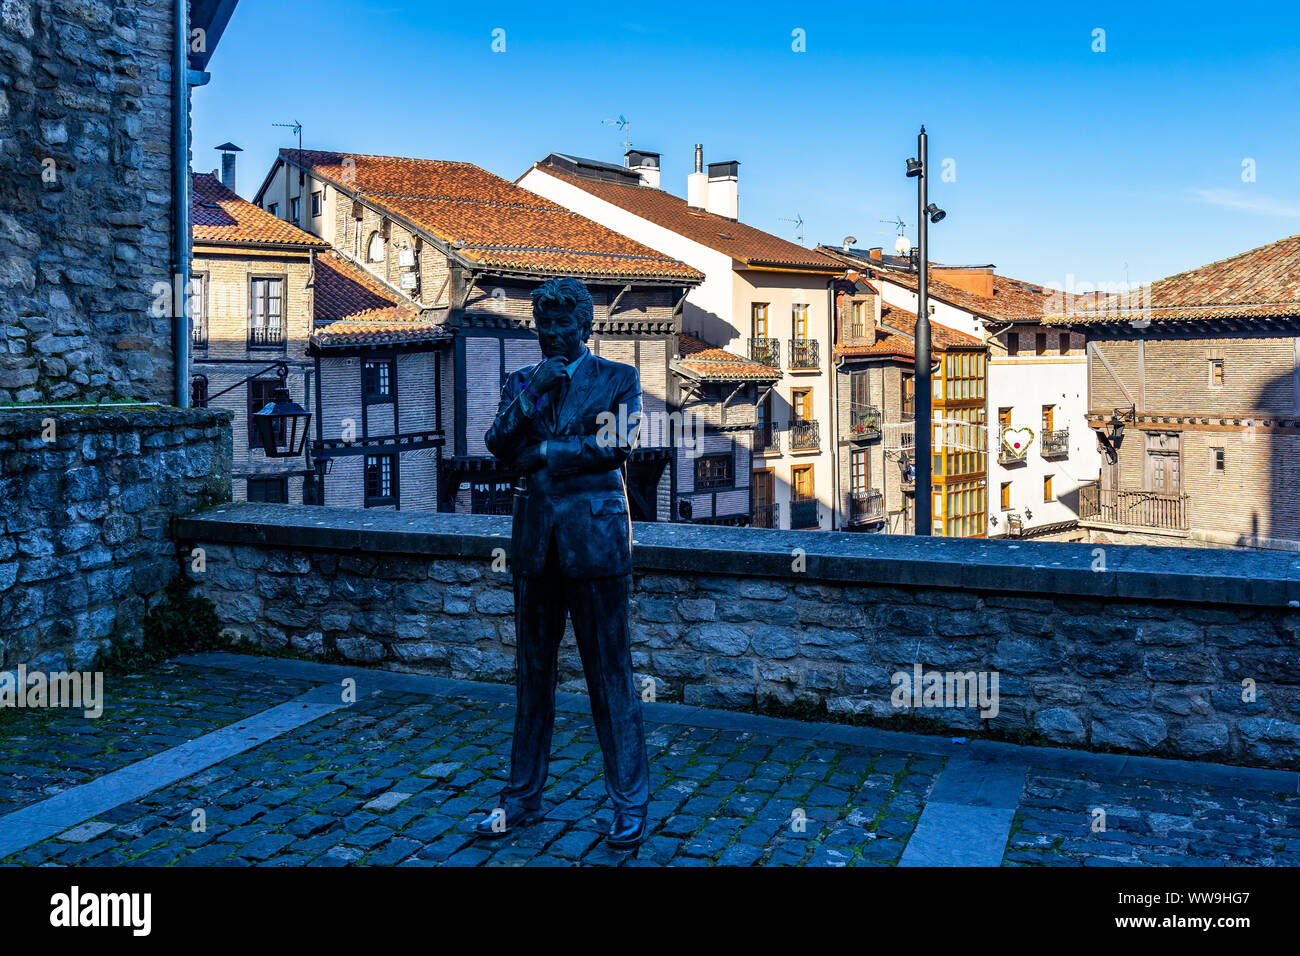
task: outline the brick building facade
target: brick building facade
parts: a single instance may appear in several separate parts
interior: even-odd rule
[[[1293,237],[1160,281],[1127,300],[1114,300],[1050,317],[1049,324],[1087,333],[1089,365],[1089,425],[1101,436],[1104,452],[1099,485],[1085,491],[1081,519],[1094,541],[1300,549],[1300,362],[1300,237]]]

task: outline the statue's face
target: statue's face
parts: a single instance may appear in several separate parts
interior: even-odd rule
[[[537,309],[534,315],[541,351],[546,358],[561,356],[572,360],[579,355],[585,337],[583,325],[577,315],[571,312],[552,311]]]

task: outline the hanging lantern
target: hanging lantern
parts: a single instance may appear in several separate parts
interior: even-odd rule
[[[286,375],[281,372],[279,385],[273,395],[272,401],[254,414],[253,419],[263,450],[267,457],[278,458],[296,457],[302,454],[311,416],[303,407],[292,400],[286,385]]]

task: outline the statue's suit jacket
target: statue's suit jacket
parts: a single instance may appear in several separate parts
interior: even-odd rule
[[[526,445],[547,441],[546,464],[526,477],[524,490],[514,496],[511,560],[514,573],[526,576],[542,575],[553,535],[561,574],[579,579],[631,574],[631,523],[622,466],[634,446],[641,409],[641,392],[637,370],[631,365],[610,361],[591,353],[579,365],[558,408],[552,406],[560,390],[548,392],[537,412],[525,415],[521,403],[535,401],[523,388],[538,366],[534,364],[512,372],[503,386],[498,411],[485,440],[490,453],[510,465]]]

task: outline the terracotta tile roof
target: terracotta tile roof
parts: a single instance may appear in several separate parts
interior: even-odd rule
[[[916,313],[882,302],[881,311],[881,326],[877,328],[876,341],[873,345],[861,345],[850,343],[837,343],[834,350],[836,354],[852,357],[892,356],[910,360],[914,358],[915,342],[914,338],[916,319]],[[975,337],[931,320],[931,351],[942,351],[958,348],[982,348],[986,345]]]
[[[280,152],[286,160],[402,219],[452,246],[455,253],[476,265],[521,272],[700,282],[704,275],[679,261],[638,243],[469,163],[289,149]]]
[[[780,371],[770,366],[756,362],[714,346],[686,333],[678,336],[680,356],[672,365],[674,369],[680,369],[691,377],[713,381],[776,381],[780,376]]]
[[[1050,312],[1049,306],[1060,293],[1044,287],[994,273],[993,278],[993,296],[987,297],[961,289],[931,275],[928,285],[928,295],[977,315],[1006,322],[1038,323]],[[915,292],[919,286],[916,273],[899,270],[881,269],[873,271],[877,277],[895,283]],[[943,267],[932,263],[931,270]]]
[[[314,280],[314,330],[311,340],[313,345],[323,348],[367,344],[393,344],[451,339],[452,333],[435,322],[421,318],[418,312],[406,302],[388,290],[364,269],[350,262],[333,250],[317,258]]]
[[[813,270],[831,275],[845,270],[842,264],[824,255],[740,222],[689,207],[684,199],[657,188],[589,179],[553,165],[535,163],[533,168],[582,189],[590,194],[712,249],[726,254],[748,266],[784,267]]]
[[[328,247],[324,241],[246,201],[222,184],[216,176],[206,173],[192,174],[192,237],[194,242],[281,245],[322,249]]]
[[[1064,325],[1093,325],[1107,323],[1145,321],[1164,323],[1226,319],[1266,319],[1300,317],[1300,235],[1295,235],[1201,267],[1161,279],[1127,296],[1115,296],[1104,302],[1079,304],[1051,316],[1047,324]]]

